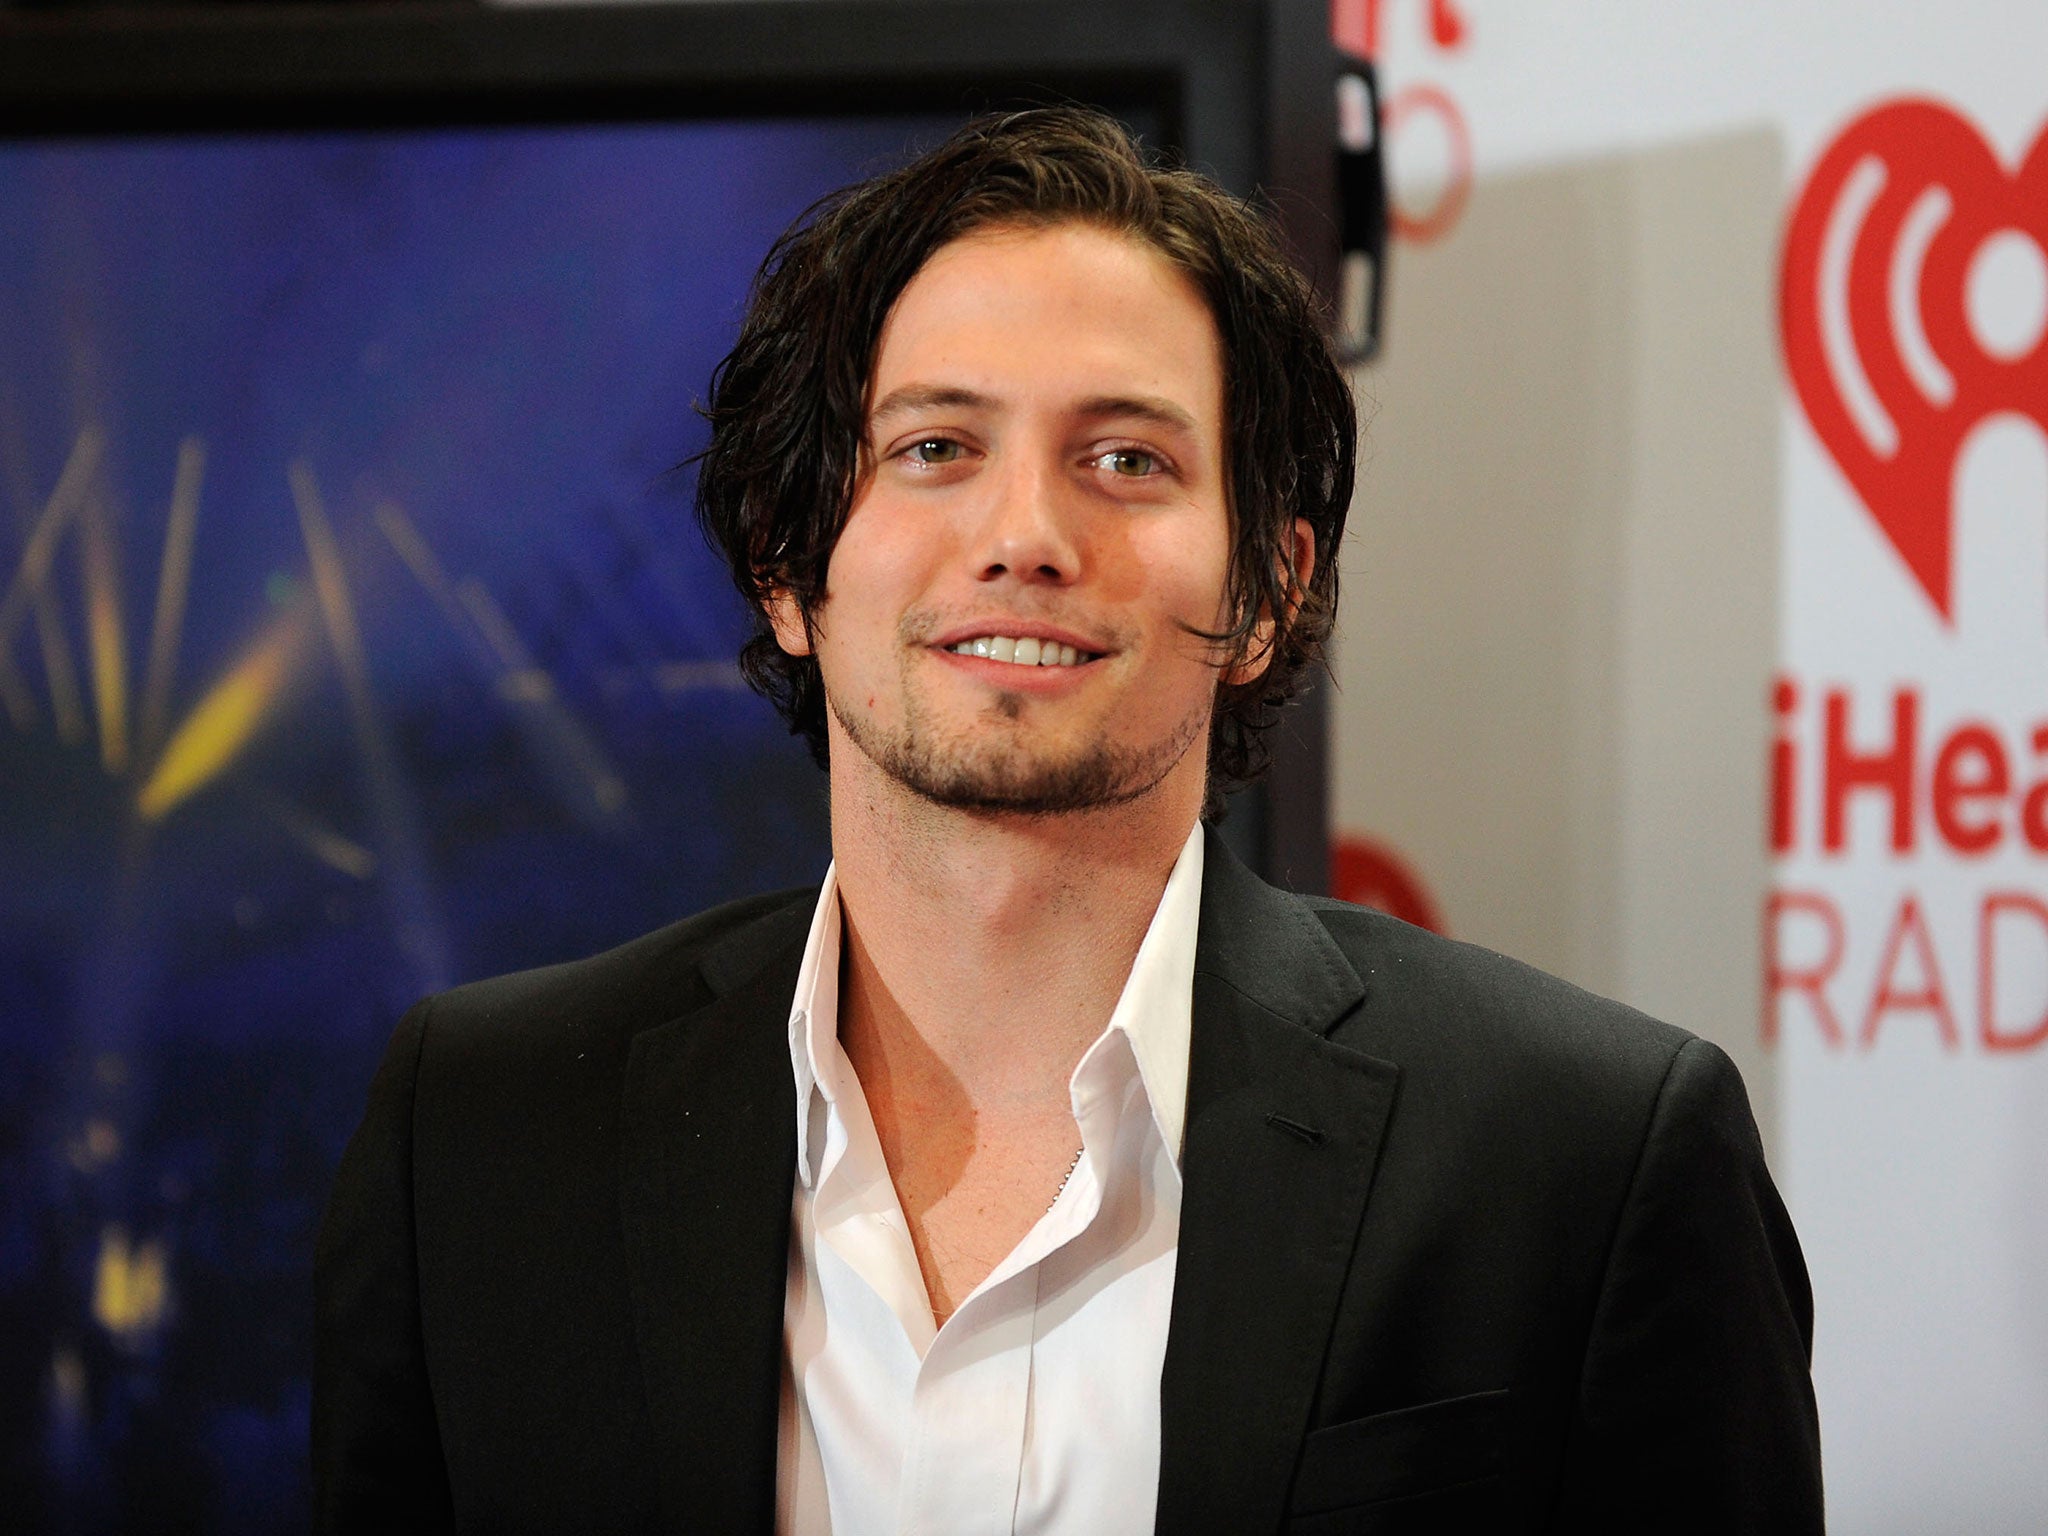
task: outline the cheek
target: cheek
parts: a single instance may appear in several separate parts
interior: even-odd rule
[[[1173,546],[1148,530],[1128,522],[1109,517],[1090,529],[1082,558],[1090,568],[1088,586],[1090,598],[1106,605],[1128,605],[1144,601],[1150,593],[1156,591],[1165,562],[1173,559]]]
[[[936,559],[942,558],[944,526],[928,509],[893,506],[886,496],[872,495],[856,503],[835,544],[828,571],[828,585],[833,589],[894,598],[919,586]]]
[[[1228,541],[1221,536],[1189,535],[1183,530],[1182,537],[1166,540],[1152,552],[1148,566],[1159,600],[1172,614],[1197,627],[1214,631],[1227,611]]]
[[[1227,573],[1230,543],[1225,530],[1191,526],[1193,519],[1166,517],[1157,520],[1117,523],[1098,534],[1093,547],[1097,577],[1092,590],[1106,602],[1141,603],[1208,628],[1221,601]]]

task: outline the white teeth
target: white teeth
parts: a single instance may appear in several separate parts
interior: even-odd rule
[[[984,636],[956,643],[948,648],[955,653],[1028,666],[1073,666],[1092,659],[1092,655],[1069,645],[1033,637]]]

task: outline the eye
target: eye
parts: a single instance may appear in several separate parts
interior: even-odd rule
[[[1161,467],[1156,455],[1142,449],[1127,447],[1109,450],[1097,456],[1093,462],[1115,476],[1127,478],[1144,478],[1158,473]]]
[[[929,465],[941,465],[956,462],[961,458],[963,451],[961,444],[951,439],[934,438],[917,441],[904,450],[914,462]]]

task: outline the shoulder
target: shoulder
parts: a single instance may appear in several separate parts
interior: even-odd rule
[[[1307,899],[1303,901],[1362,982],[1362,1002],[1329,1032],[1330,1041],[1397,1068],[1394,1107],[1382,1149],[1381,1176],[1421,1211],[1457,1212],[1483,1203],[1495,1231],[1482,1243],[1490,1266],[1513,1269],[1511,1254],[1562,1251],[1589,1278],[1601,1271],[1623,1212],[1634,1199],[1684,1225],[1730,1209],[1778,1210],[1745,1088],[1733,1062],[1715,1044],[1503,955],[1337,902]],[[1797,1257],[1773,1227],[1772,1243]]]
[[[684,1014],[786,955],[799,958],[817,898],[815,886],[749,897],[688,917],[591,957],[477,980],[434,996],[417,1009],[436,1050],[477,1039],[506,1043],[534,1032],[551,1035],[563,1027],[575,1027],[591,1039],[619,1039]]]
[[[1325,898],[1300,898],[1347,956],[1376,1005],[1402,1018],[1421,1013],[1439,1022],[1454,1017],[1488,1033],[1528,1034],[1601,1053],[1645,1051],[1663,1061],[1694,1037],[1680,1029],[1498,952],[1418,928],[1381,912]]]
[[[1494,951],[1434,934],[1378,912],[1327,899],[1300,898],[1355,971],[1365,992],[1362,1005],[1331,1034],[1334,1041],[1399,1064],[1409,1096],[1458,1103],[1487,1117],[1533,1130],[1539,1123],[1607,1121],[1618,1129],[1644,1126],[1672,1078],[1705,1074],[1741,1092],[1737,1070],[1720,1049],[1681,1029]]]
[[[1278,890],[1248,871],[1212,834],[1207,852],[1197,970],[1216,975],[1275,1014],[1294,1019],[1346,1048],[1401,1068],[1404,1100],[1438,1094],[1467,1104],[1483,1103],[1496,1094],[1538,1106],[1573,1106],[1634,1119],[1646,1108],[1681,1053],[1726,1058],[1684,1031],[1494,951],[1429,932],[1372,909]]]

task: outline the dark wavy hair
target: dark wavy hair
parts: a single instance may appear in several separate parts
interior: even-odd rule
[[[1227,580],[1231,624],[1211,638],[1232,661],[1249,656],[1263,618],[1274,619],[1268,666],[1253,682],[1220,685],[1209,750],[1209,813],[1219,808],[1222,791],[1258,777],[1268,761],[1262,736],[1322,658],[1337,600],[1337,549],[1352,491],[1357,429],[1352,393],[1328,349],[1320,304],[1264,215],[1199,174],[1149,160],[1118,121],[1094,109],[1063,105],[980,117],[908,166],[828,195],[777,241],[756,277],[738,341],[714,372],[708,406],[710,444],[697,458],[696,514],[754,614],[757,628],[740,653],[742,672],[826,762],[826,703],[816,658],[788,656],[776,643],[761,606],[776,591],[791,594],[808,621],[824,598],[828,564],[856,491],[879,336],[896,298],[936,250],[980,228],[1079,222],[1140,241],[1163,254],[1204,296],[1221,335],[1231,551]],[[1304,585],[1293,555],[1295,518],[1313,527],[1316,559]]]

